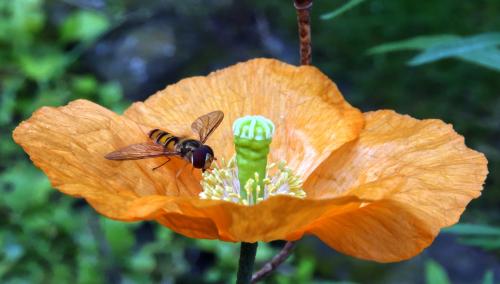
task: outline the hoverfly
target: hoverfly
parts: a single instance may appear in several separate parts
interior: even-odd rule
[[[222,122],[224,115],[222,111],[213,111],[198,118],[192,123],[191,128],[193,132],[199,135],[199,140],[178,137],[168,132],[158,129],[154,129],[149,132],[149,137],[152,143],[145,143],[133,144],[107,154],[105,158],[111,160],[134,160],[158,157],[168,157],[167,161],[159,166],[155,167],[154,170],[169,162],[171,156],[178,156],[192,164],[194,168],[202,169],[204,171],[210,168],[211,164],[215,158],[212,148],[204,144],[209,137],[220,124]]]

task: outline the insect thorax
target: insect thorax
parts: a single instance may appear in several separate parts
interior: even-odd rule
[[[202,144],[200,141],[192,139],[184,139],[186,140],[181,140],[176,146],[177,151],[180,152],[183,157],[190,153],[194,150],[202,146]]]

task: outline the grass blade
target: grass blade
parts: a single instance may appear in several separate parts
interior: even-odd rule
[[[494,275],[492,270],[488,270],[484,275],[483,279],[482,284],[494,284]]]
[[[454,226],[449,228],[443,229],[442,232],[456,234],[462,236],[473,235],[478,236],[500,236],[500,228],[486,225],[474,224],[458,224]]]
[[[409,61],[408,64],[413,66],[436,61],[445,58],[462,55],[471,52],[493,46],[500,45],[500,33],[485,33],[464,38],[457,39],[451,42],[448,42],[430,47]]]
[[[438,35],[420,36],[399,41],[385,43],[371,48],[367,52],[368,55],[380,54],[398,51],[415,50],[423,50],[429,47],[454,41],[460,38],[459,36],[448,34],[442,34]]]
[[[350,1],[343,5],[337,9],[331,12],[322,15],[319,17],[323,20],[330,20],[348,11],[362,3],[366,1],[364,0],[350,0]]]
[[[485,49],[463,54],[458,56],[459,59],[485,67],[496,71],[500,71],[500,49],[496,48],[489,48]]]
[[[447,284],[451,283],[449,279],[445,269],[440,264],[433,260],[428,260],[426,263],[426,271],[425,269],[426,277],[426,283],[429,284]]]

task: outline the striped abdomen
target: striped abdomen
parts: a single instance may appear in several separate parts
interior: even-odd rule
[[[175,146],[180,140],[181,139],[177,137],[172,134],[162,130],[158,129],[153,129],[155,130],[150,131],[149,136],[152,140],[153,142],[157,144],[162,145],[166,148],[172,151],[175,150]]]

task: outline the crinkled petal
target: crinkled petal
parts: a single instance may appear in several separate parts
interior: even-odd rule
[[[298,240],[311,223],[318,219],[331,214],[340,214],[358,209],[363,202],[355,197],[343,197],[327,200],[300,199],[288,196],[281,195],[272,197],[253,206],[246,206],[224,201],[180,198],[173,200],[165,206],[163,214],[157,216],[157,221],[179,233],[189,237],[215,239],[237,242],[250,242],[280,240]]]
[[[451,225],[457,222],[465,207],[472,199],[478,197],[487,174],[487,161],[483,155],[466,147],[462,136],[458,135],[451,126],[435,119],[419,120],[390,111],[378,111],[365,114],[366,125],[358,140],[348,143],[333,153],[306,182],[304,186],[309,198],[322,199],[335,198],[341,196],[356,196],[368,203],[355,211],[323,218],[310,227],[307,232],[314,234],[334,248],[352,256],[379,261],[396,261],[412,257],[429,245],[442,227]]]
[[[232,141],[232,124],[237,118],[247,115],[262,115],[270,119],[275,123],[276,131],[271,147],[270,160],[279,161],[284,159],[295,172],[305,178],[334,150],[357,137],[363,125],[363,117],[359,110],[351,106],[345,101],[334,83],[314,67],[308,66],[295,67],[276,60],[266,59],[256,59],[226,68],[204,77],[192,77],[170,86],[141,103],[134,104],[125,112],[126,116],[152,128],[169,128],[177,134],[190,134],[189,126],[194,119],[206,113],[216,110],[223,110],[226,118],[207,143],[214,148],[216,156],[230,158],[234,152]]]
[[[381,262],[389,262],[398,261],[410,258],[416,255],[431,243],[437,232],[432,232],[427,221],[420,218],[419,214],[406,205],[390,200],[382,200],[375,203],[371,203],[356,210],[323,218],[314,223],[306,232],[317,236],[328,245],[338,251],[359,258]]]
[[[164,162],[165,158],[130,161],[109,161],[103,157],[108,153],[130,144],[147,142],[147,129],[129,119],[120,116],[94,103],[82,99],[60,108],[44,107],[34,113],[32,117],[18,126],[13,135],[15,141],[22,146],[36,166],[42,169],[50,179],[54,187],[67,194],[85,198],[102,214],[115,219],[126,220],[135,220],[153,218],[168,200],[167,196],[195,196],[200,192],[199,177],[194,177],[189,169],[183,170],[177,179],[176,175],[185,162],[176,158],[154,172],[150,169]]]

